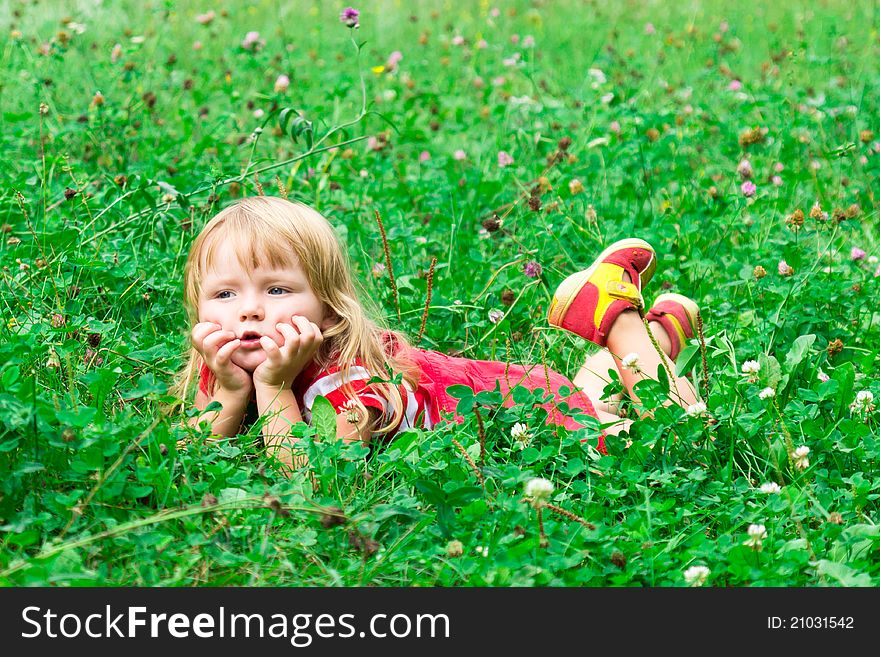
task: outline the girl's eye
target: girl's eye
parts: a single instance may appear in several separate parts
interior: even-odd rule
[[[269,294],[272,294],[276,295],[285,293],[286,289],[276,286],[269,288]]]
[[[225,299],[230,298],[230,297],[232,293],[227,290],[225,290],[220,292],[216,295],[218,299]]]

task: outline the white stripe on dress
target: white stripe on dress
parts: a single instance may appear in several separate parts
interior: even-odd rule
[[[419,412],[420,411],[418,401],[409,386],[404,383],[407,393],[407,402],[405,416],[405,420],[407,428],[412,428],[416,426],[416,419]],[[427,412],[427,409],[420,409],[424,412],[422,413],[423,421],[423,428],[428,430],[432,429],[433,424]]]
[[[303,396],[303,401],[304,405],[307,409],[311,409],[315,398],[319,395],[325,395],[338,389],[347,381],[364,380],[368,380],[373,377],[364,367],[354,366],[347,371],[347,378],[343,378],[343,373],[340,371],[323,376],[314,381],[312,385],[307,389]]]
[[[383,415],[389,413],[390,406],[390,402],[378,394],[372,393],[365,393],[361,392],[358,395],[361,400],[369,400],[374,401],[380,404],[382,408]]]
[[[309,422],[311,418],[311,411],[315,398],[319,395],[326,395],[340,389],[345,381],[368,380],[373,377],[365,368],[358,366],[352,366],[347,373],[347,379],[344,379],[341,371],[321,376],[312,383],[303,395],[304,413],[304,421]],[[427,408],[420,409],[418,401],[408,382],[404,380],[402,385],[406,392],[406,401],[405,414],[401,426],[407,428],[416,427],[415,421],[421,409],[424,429],[430,429],[434,426]],[[381,403],[384,415],[389,418],[392,412],[390,402],[380,395],[373,393],[359,393],[360,397],[373,399]]]

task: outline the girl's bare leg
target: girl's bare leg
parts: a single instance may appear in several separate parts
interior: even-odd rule
[[[608,370],[617,367],[610,353],[604,349],[588,357],[578,373],[572,381],[578,387],[588,396],[602,424],[615,423],[604,430],[608,434],[617,435],[622,431],[628,431],[631,420],[620,417],[620,407],[618,402],[622,399],[622,395],[616,394],[607,400],[603,400],[604,389],[611,380],[608,376]]]
[[[604,389],[611,381],[608,372],[617,368],[612,356],[607,350],[603,349],[588,357],[572,381],[589,396],[595,410],[620,417],[621,409],[619,403],[623,399],[623,394],[615,394],[608,398],[603,400]]]
[[[671,353],[672,345],[670,338],[666,330],[659,322],[653,321],[648,323],[651,331],[662,350],[667,356]]]
[[[661,353],[655,348],[641,315],[633,309],[621,313],[610,329],[607,341],[607,348],[630,398],[636,402],[640,401],[633,391],[633,386],[646,376],[657,380],[659,368],[665,366],[668,372],[672,372],[670,395],[671,401],[685,408],[697,402],[697,395],[693,386],[685,377],[674,377],[674,363],[667,357],[671,350],[671,341],[664,328],[657,322],[649,322],[650,330],[661,349]],[[591,400],[595,403],[600,399],[605,383],[603,379],[593,380],[588,372],[598,369],[591,367],[586,373],[583,368],[578,375],[586,391],[589,387]],[[632,352],[639,355],[639,372],[623,367],[621,359]],[[607,375],[607,362],[599,362],[599,372]],[[623,281],[631,282],[629,275],[624,272]],[[593,397],[593,392],[598,387],[599,394]],[[577,376],[573,382],[578,383]]]
[[[663,353],[658,353],[650,339],[648,331],[640,314],[635,309],[622,312],[610,329],[607,341],[608,349],[612,354],[623,382],[631,399],[638,402],[638,397],[633,391],[634,385],[646,377],[657,380],[660,367],[665,367],[674,375],[670,381],[670,400],[685,408],[697,402],[697,394],[691,383],[684,377],[676,377],[673,362]],[[633,368],[625,369],[620,359],[631,353],[639,354],[638,371]]]
[[[623,399],[623,394],[614,394],[610,398],[603,400],[604,389],[611,380],[608,375],[609,370],[619,369],[618,363],[605,348],[588,356],[573,381],[590,399],[602,423],[617,422],[606,430],[607,434],[618,435],[621,431],[628,430],[632,422],[628,419],[621,419],[621,408],[619,402]],[[667,356],[671,350],[671,341],[666,331],[659,322],[650,322],[649,326],[662,350]]]

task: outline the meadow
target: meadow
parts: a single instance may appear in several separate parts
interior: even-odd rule
[[[878,174],[880,170],[880,23],[876,3],[839,1],[775,3],[562,1],[363,3],[356,28],[339,19],[344,6],[323,2],[9,2],[0,5],[0,123],[3,137],[0,255],[0,584],[7,586],[564,586],[623,587],[876,586],[880,581],[878,438]],[[700,389],[706,412],[663,406],[668,380],[644,381],[631,433],[598,453],[595,427],[569,432],[544,425],[541,392],[516,391],[514,408],[501,408],[499,393],[455,391],[465,422],[403,432],[383,448],[340,444],[326,415],[295,428],[311,464],[288,479],[263,451],[258,429],[218,443],[182,422],[195,411],[170,393],[189,341],[181,287],[186,250],[200,226],[235,198],[263,193],[303,200],[328,216],[346,245],[366,300],[384,322],[407,332],[420,347],[478,358],[545,364],[571,376],[595,346],[546,324],[547,307],[556,285],[619,237],[640,236],[661,256],[645,300],[669,289],[693,297],[701,307],[702,333],[677,360]],[[546,499],[527,495],[537,478],[553,485]]]

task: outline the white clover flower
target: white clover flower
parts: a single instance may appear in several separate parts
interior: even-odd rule
[[[759,490],[763,493],[768,494],[777,494],[781,492],[781,487],[775,482],[768,482],[761,485]]]
[[[347,421],[352,424],[358,424],[361,418],[361,413],[357,403],[354,399],[348,399],[342,404],[342,408],[345,412],[345,416]]]
[[[536,101],[528,95],[519,96],[512,96],[508,99],[510,104],[514,106],[528,106],[536,104]]]
[[[829,380],[829,375],[820,369],[817,373],[817,378],[820,382],[824,382]]]
[[[598,88],[599,85],[605,84],[607,80],[606,76],[602,70],[598,68],[589,68],[588,73],[593,80],[593,89]]]
[[[862,390],[857,393],[854,401],[851,405],[852,409],[860,413],[866,413],[874,410],[874,397],[872,392],[868,390]]]
[[[809,467],[809,462],[808,455],[810,451],[809,447],[801,445],[790,454],[796,468],[803,470]]]
[[[744,545],[751,547],[756,550],[760,550],[762,547],[762,540],[767,537],[766,527],[762,524],[750,524],[747,531],[749,538],[744,543]]]
[[[488,317],[491,323],[496,324],[504,317],[504,312],[498,309],[493,309],[488,311]]]
[[[638,374],[642,371],[640,365],[639,360],[640,358],[638,353],[633,352],[624,356],[621,360],[622,365],[624,369],[630,370],[634,373]]]
[[[690,587],[698,587],[703,585],[711,572],[706,566],[696,565],[686,569],[683,574],[685,581]]]
[[[526,483],[525,490],[525,495],[530,501],[533,507],[537,509],[543,506],[546,502],[554,489],[553,484],[548,480],[541,478],[533,478]]]
[[[758,393],[758,397],[762,400],[766,400],[775,396],[775,390],[771,387],[766,387]]]
[[[691,417],[702,417],[706,414],[707,410],[706,404],[702,402],[698,402],[688,406],[686,410],[686,414]]]
[[[748,360],[743,363],[742,368],[742,372],[749,375],[753,376],[759,373],[761,366],[759,362],[755,360]]]
[[[516,441],[522,444],[523,448],[527,444],[531,436],[527,425],[523,423],[517,422],[511,429],[511,437]]]

